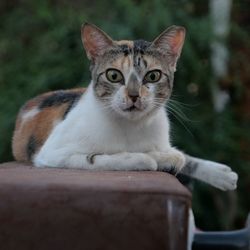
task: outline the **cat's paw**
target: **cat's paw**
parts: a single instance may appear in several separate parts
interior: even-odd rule
[[[238,177],[237,173],[233,172],[231,168],[223,164],[215,163],[211,166],[213,173],[214,177],[212,183],[212,185],[224,191],[229,190],[233,190],[237,188],[237,185]]]
[[[147,170],[152,171],[156,171],[158,166],[156,160],[148,155],[143,153],[136,153],[134,154],[133,155],[133,160],[137,163],[135,164],[130,164],[131,167],[136,169],[130,169],[133,170],[141,170],[145,171]]]
[[[155,159],[158,165],[158,170],[161,171],[165,171],[173,174],[177,174],[183,168],[185,164],[185,157],[183,153],[175,149],[171,149],[167,152],[150,152],[148,153],[151,157]]]

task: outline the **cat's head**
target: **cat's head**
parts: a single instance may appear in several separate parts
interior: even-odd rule
[[[136,120],[148,115],[166,103],[171,94],[176,64],[182,49],[185,37],[185,28],[177,26],[172,26],[159,35],[153,42],[148,42],[143,40],[127,41],[128,40],[116,41],[112,40],[107,34],[94,25],[85,23],[82,27],[82,41],[88,57],[91,61],[91,66],[93,85],[95,95],[101,102],[104,108],[114,111],[116,114],[131,120]]]

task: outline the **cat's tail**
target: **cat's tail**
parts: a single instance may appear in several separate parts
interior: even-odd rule
[[[228,190],[233,190],[237,188],[238,174],[232,171],[232,170],[229,166],[216,162],[206,160],[190,156],[186,154],[185,153],[186,163],[186,164],[182,169],[180,173],[191,177],[205,182],[215,187],[225,191]]]

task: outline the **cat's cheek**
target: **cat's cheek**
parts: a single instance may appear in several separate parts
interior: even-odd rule
[[[150,107],[150,102],[149,104],[148,100],[143,100],[143,99],[140,101],[139,108],[141,111],[144,111],[149,108],[147,107]]]
[[[112,102],[112,106],[114,106],[116,108],[120,109],[121,111],[126,109],[127,108],[132,104],[131,100],[128,99],[125,94],[124,87],[122,86],[117,92],[114,96]]]
[[[112,101],[111,102],[111,107],[114,111],[120,115],[124,116],[124,113],[123,115],[124,111],[122,110],[126,109],[127,106],[125,101],[123,97],[118,95],[117,95],[115,96],[114,96]]]
[[[156,91],[156,85],[151,83],[148,83],[146,86],[148,93],[149,96],[154,95]]]
[[[154,105],[154,96],[155,95],[151,94],[146,97],[142,97],[140,101],[140,108],[141,110],[146,112],[152,110]]]

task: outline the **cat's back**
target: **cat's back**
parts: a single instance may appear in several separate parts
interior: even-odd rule
[[[83,88],[77,88],[69,90],[61,90],[49,92],[38,96],[30,100],[21,108],[17,117],[16,122],[15,129],[13,137],[12,146],[13,154],[16,160],[21,161],[30,161],[32,157],[41,147],[44,143],[54,127],[59,123],[65,119],[70,111],[75,105],[81,97],[86,90]]]

